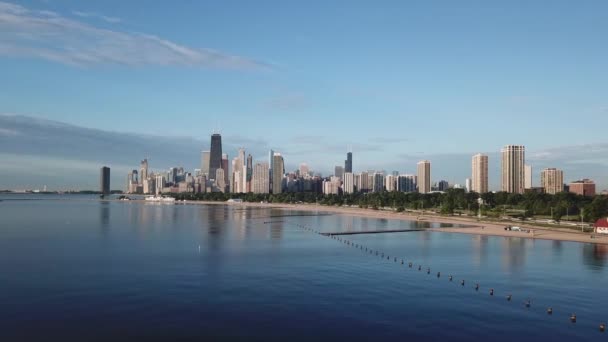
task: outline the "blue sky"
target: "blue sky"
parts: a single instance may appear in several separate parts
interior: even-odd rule
[[[263,151],[271,147],[284,153],[289,166],[307,162],[314,169],[327,173],[342,162],[348,145],[353,145],[355,170],[380,169],[414,172],[415,161],[429,159],[434,162],[433,177],[463,183],[470,170],[470,155],[479,152],[496,153],[504,144],[526,144],[530,161],[538,167],[563,167],[566,180],[593,176],[599,184],[608,185],[606,147],[604,128],[608,126],[608,22],[606,1],[457,1],[311,1],[302,3],[279,1],[163,2],[159,1],[44,1],[0,2],[0,113],[50,120],[103,131],[194,139],[193,152],[205,148],[211,131],[219,128],[230,146],[244,146],[263,158]],[[12,170],[29,165],[22,152],[4,147],[0,152],[11,156]],[[0,188],[29,185],[33,177],[22,180],[17,174],[0,181]],[[143,147],[131,153],[158,159],[172,159]],[[44,181],[64,186],[61,175],[47,174]],[[46,147],[33,144],[28,156],[43,155]],[[54,160],[82,160],[66,152],[57,153]],[[17,139],[5,129],[0,126],[0,140]],[[90,181],[83,180],[74,187],[96,186],[97,176]],[[196,167],[199,157],[196,153],[182,165]],[[499,177],[491,175],[491,183],[497,186]],[[110,156],[98,163],[114,163]],[[28,144],[27,136],[21,136],[19,142]],[[498,158],[489,161],[497,170]]]

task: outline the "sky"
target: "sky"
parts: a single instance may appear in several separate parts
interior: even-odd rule
[[[232,158],[241,145],[258,160],[265,159],[269,148],[282,152],[290,170],[302,162],[328,176],[336,165],[343,165],[347,148],[352,147],[355,172],[371,169],[414,173],[417,160],[430,159],[433,181],[442,179],[461,184],[470,176],[471,155],[480,152],[490,155],[490,188],[499,189],[499,150],[506,144],[526,145],[528,162],[534,166],[536,184],[542,167],[563,168],[566,181],[588,177],[608,189],[608,138],[604,133],[608,123],[608,19],[608,1],[309,1],[305,2],[273,1],[86,1],[39,0],[12,2],[0,2],[0,189],[35,187],[97,189],[101,165],[112,166],[112,188],[122,188],[127,172],[147,156],[153,169],[163,170],[178,164],[190,169],[200,166],[200,150],[208,149],[210,133],[220,131],[224,138],[225,150]]]

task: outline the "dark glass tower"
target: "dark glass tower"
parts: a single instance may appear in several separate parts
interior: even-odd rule
[[[347,154],[347,158],[345,161],[345,165],[344,172],[347,173],[352,173],[352,152],[348,152]]]
[[[216,175],[216,170],[222,167],[222,151],[221,134],[213,134],[211,137],[210,151],[209,162],[209,179],[215,179]]]
[[[110,193],[110,168],[105,166],[101,168],[100,173],[100,192],[105,195]]]

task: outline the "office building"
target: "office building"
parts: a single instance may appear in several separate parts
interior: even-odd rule
[[[424,160],[417,163],[418,192],[423,193],[429,193],[431,190],[431,166],[430,161]]]
[[[223,172],[224,178],[224,183],[227,188],[231,182],[229,182],[230,178],[229,161],[228,155],[226,154],[222,154],[221,164],[221,168],[225,171]],[[225,190],[229,192],[229,189]]]
[[[580,180],[574,181],[569,184],[569,192],[577,194],[577,195],[593,197],[596,193],[596,186],[593,180],[587,179]]]
[[[201,174],[207,176],[209,175],[210,169],[209,171],[210,156],[210,152],[208,151],[202,151],[201,154]]]
[[[100,170],[100,190],[101,194],[105,195],[110,194],[110,168],[105,166],[103,166]]]
[[[386,191],[391,192],[396,191],[397,187],[396,181],[397,179],[398,178],[393,175],[387,175],[385,178],[385,187]]]
[[[141,161],[140,166],[140,171],[139,175],[140,185],[144,183],[143,182],[148,176],[148,163],[147,159],[145,159]]]
[[[383,179],[385,178],[383,173],[379,172],[376,172],[372,175],[373,179],[373,192],[383,192],[385,188],[384,185],[385,180]]]
[[[545,168],[541,173],[541,186],[547,194],[555,194],[563,191],[564,189],[563,175],[563,171],[555,168]]]
[[[283,187],[284,165],[284,160],[280,153],[275,152],[273,158],[272,182],[272,193],[274,194],[283,193]]]
[[[334,176],[339,178],[342,179],[344,172],[344,168],[341,166],[335,166],[335,169]]]
[[[348,152],[347,154],[347,158],[345,161],[344,173],[351,173],[353,172],[352,167],[352,152]]]
[[[247,193],[252,192],[251,184],[252,180],[253,172],[253,163],[252,156],[250,153],[247,157],[246,168],[246,191]]]
[[[219,134],[213,134],[211,137],[210,149],[209,162],[209,177],[216,177],[217,173],[216,170],[222,168],[223,164],[223,159],[221,135]],[[227,176],[227,164],[225,170]]]
[[[258,194],[268,194],[270,190],[269,173],[269,163],[256,163],[253,168],[252,185],[252,192]]]
[[[524,193],[525,181],[525,174],[524,170],[525,160],[525,147],[517,145],[508,145],[501,149],[502,162],[501,165],[501,187],[502,191],[521,194]]]
[[[489,191],[488,186],[488,156],[483,154],[477,154],[472,157],[472,191],[479,193],[486,193]]]
[[[532,172],[532,166],[530,165],[525,165],[524,168],[524,179],[525,177],[524,183],[524,187],[525,189],[529,189],[533,188],[533,184],[532,179],[533,175]]]

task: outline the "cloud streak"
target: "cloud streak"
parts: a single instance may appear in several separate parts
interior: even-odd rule
[[[37,58],[69,65],[85,67],[108,64],[133,66],[152,65],[170,65],[227,69],[252,70],[269,69],[269,65],[249,58],[229,54],[213,49],[188,47],[157,36],[143,33],[124,32],[96,27],[80,21],[74,20],[53,12],[32,10],[16,4],[0,2],[0,56]],[[96,17],[109,22],[119,19],[85,12],[73,12],[82,17]]]
[[[118,23],[123,21],[120,18],[107,16],[92,12],[72,11],[72,15],[73,14],[80,17],[87,18],[93,18],[100,19],[106,22],[111,23]]]

